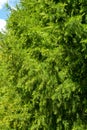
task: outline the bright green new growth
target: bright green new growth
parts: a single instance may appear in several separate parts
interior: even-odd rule
[[[3,130],[87,130],[87,0],[25,0],[21,0],[16,12],[16,10],[12,10],[11,15],[8,19],[7,24],[7,31],[4,36],[0,35],[0,98],[0,129]]]

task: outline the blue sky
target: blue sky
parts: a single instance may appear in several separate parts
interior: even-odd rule
[[[8,3],[11,7],[15,7],[15,5],[20,1],[18,0],[0,0],[0,31],[5,30],[6,20],[10,14],[9,11],[5,8],[5,4]]]

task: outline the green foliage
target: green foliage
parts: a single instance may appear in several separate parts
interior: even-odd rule
[[[87,10],[86,5],[86,0],[49,0],[21,0],[20,4],[17,11],[12,11],[10,16],[7,22],[7,31],[4,37],[0,43],[1,47],[0,54],[0,101],[0,129],[7,130],[81,130],[87,130],[87,67]]]

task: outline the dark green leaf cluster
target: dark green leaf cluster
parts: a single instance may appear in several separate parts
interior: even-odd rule
[[[87,130],[87,0],[21,0],[18,8],[16,11],[12,11],[10,16],[7,22],[7,31],[6,33],[0,42],[0,78],[0,129],[7,130]]]

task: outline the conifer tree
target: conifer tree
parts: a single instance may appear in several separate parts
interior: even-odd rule
[[[21,0],[19,6],[17,6],[17,10],[12,10],[7,22],[7,31],[4,35],[4,37],[0,43],[1,48],[0,53],[0,101],[0,129],[7,130],[81,130],[86,130],[87,128],[87,75],[87,13],[87,0],[25,0]]]

